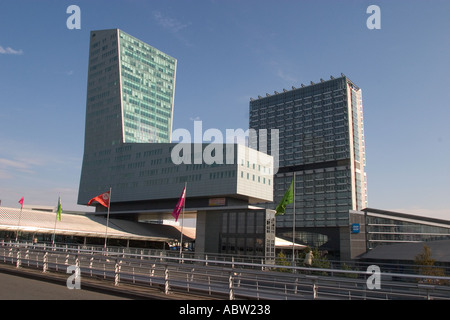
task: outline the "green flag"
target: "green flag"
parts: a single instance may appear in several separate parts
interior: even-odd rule
[[[59,197],[57,209],[57,221],[61,221],[61,217],[62,209],[60,195]]]
[[[281,201],[277,207],[276,208],[276,215],[284,215],[286,205],[287,205],[293,202],[293,196],[294,198],[293,191],[293,184],[294,180],[292,179],[290,186],[286,192],[285,193]]]

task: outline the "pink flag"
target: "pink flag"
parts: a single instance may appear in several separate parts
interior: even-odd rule
[[[24,197],[23,197],[17,202],[21,204],[21,211],[23,209]]]
[[[177,221],[180,213],[183,208],[185,201],[186,186],[185,186],[181,195],[181,196],[178,201],[175,208],[172,213],[172,215],[175,219],[175,221]]]

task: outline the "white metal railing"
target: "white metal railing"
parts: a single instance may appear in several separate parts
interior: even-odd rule
[[[364,271],[345,270],[322,268],[307,268],[241,261],[231,257],[210,259],[205,257],[199,258],[174,255],[166,251],[151,251],[145,252],[141,249],[108,248],[89,246],[90,247],[61,245],[57,246],[35,245],[28,243],[0,242],[0,262],[13,265],[19,268],[34,268],[46,272],[67,272],[68,267],[74,265],[79,268],[83,277],[90,277],[112,281],[117,285],[124,283],[139,286],[155,286],[163,288],[165,293],[176,291],[188,294],[193,293],[231,299],[401,299],[450,299],[450,277],[442,277],[382,272],[380,276],[381,288],[370,290],[367,285],[369,274]]]

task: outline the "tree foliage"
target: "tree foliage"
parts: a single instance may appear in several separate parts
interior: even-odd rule
[[[423,251],[416,256],[414,262],[416,268],[419,274],[429,276],[445,276],[445,272],[444,269],[435,266],[435,259],[432,258],[432,254],[431,249],[426,245],[424,245]],[[422,279],[419,281],[432,284],[443,284],[437,279]]]

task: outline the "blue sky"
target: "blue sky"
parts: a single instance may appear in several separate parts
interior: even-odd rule
[[[242,0],[102,1],[41,1],[1,0],[0,5],[0,197],[3,206],[19,207],[17,201],[24,195],[26,204],[55,205],[60,193],[64,209],[75,209],[83,152],[89,34],[91,30],[119,28],[178,59],[174,116],[174,128],[193,129],[193,120],[203,120],[203,130],[210,128],[227,129],[248,128],[249,98],[286,88],[345,74],[363,90],[369,207],[450,218],[450,125],[450,91],[448,85],[450,70],[450,2],[445,0],[371,1]],[[70,30],[66,27],[67,7],[73,4],[81,8],[81,30]],[[381,30],[371,30],[366,27],[367,7],[374,4],[381,8]]]

